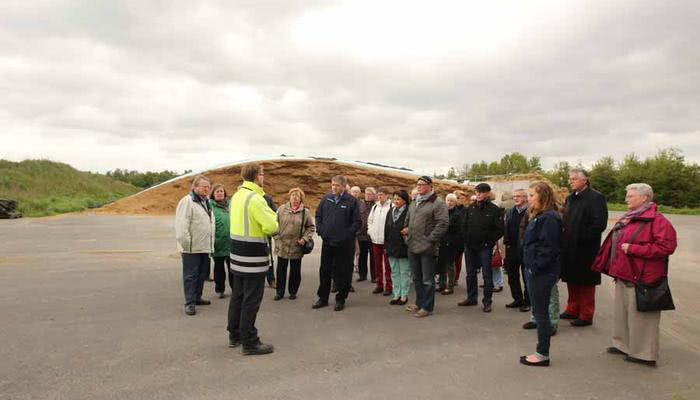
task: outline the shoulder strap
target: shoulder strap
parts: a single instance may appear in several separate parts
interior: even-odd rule
[[[647,223],[646,221],[642,221],[640,224],[640,225],[630,238],[629,241],[630,244],[633,244],[632,243],[636,238],[646,224]]]
[[[646,221],[642,221],[638,227],[630,238],[628,244],[632,244],[638,235],[647,223]],[[643,270],[639,271],[639,277],[638,281],[641,282],[644,268],[642,265],[642,269]]]

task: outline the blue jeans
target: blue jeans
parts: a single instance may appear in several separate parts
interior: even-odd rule
[[[559,278],[558,271],[554,273],[545,273],[533,276],[532,271],[526,268],[525,271],[529,293],[531,300],[532,310],[537,326],[537,342],[536,351],[540,356],[549,357],[550,342],[552,327],[549,314],[550,299],[552,294],[552,289]]]
[[[416,296],[416,306],[420,309],[427,311],[432,312],[434,308],[435,298],[435,281],[434,279],[436,271],[436,258],[433,252],[429,251],[425,253],[417,254],[409,251],[408,256],[415,286]]]
[[[466,255],[468,256],[466,283],[467,287],[467,300],[473,302],[477,301],[478,293],[478,287],[477,270],[481,268],[484,284],[484,290],[483,305],[492,304],[493,278],[493,270],[491,265],[492,251],[492,247],[487,247],[476,249],[467,247]]]
[[[210,264],[209,253],[181,253],[183,266],[183,284],[185,301],[185,305],[194,305],[196,301],[201,299],[203,291],[204,281],[209,276]]]

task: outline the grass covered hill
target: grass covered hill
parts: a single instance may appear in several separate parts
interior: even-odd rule
[[[105,175],[89,172],[79,171],[67,164],[45,160],[27,160],[19,162],[0,160],[0,198],[11,199],[18,201],[18,210],[28,217],[45,216],[99,207],[104,204],[138,192],[140,188],[117,180]]]

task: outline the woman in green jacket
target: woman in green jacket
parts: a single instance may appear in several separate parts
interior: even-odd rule
[[[213,258],[214,260],[214,272],[215,290],[219,298],[224,298],[225,285],[227,273],[230,267],[230,238],[229,234],[230,230],[229,201],[223,184],[214,184],[210,201],[210,207],[215,216],[215,238]]]

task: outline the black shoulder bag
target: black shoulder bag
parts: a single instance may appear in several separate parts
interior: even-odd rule
[[[669,259],[667,256],[664,276],[657,281],[651,284],[646,284],[642,282],[643,267],[639,273],[639,277],[635,284],[635,290],[637,309],[640,312],[662,311],[675,309],[670,289],[667,278],[668,270],[668,263]],[[641,230],[647,224],[643,221],[640,226],[633,234],[629,241],[630,245],[634,241]]]
[[[302,250],[302,254],[306,255],[312,252],[314,247],[314,242],[312,237],[311,239],[307,240],[305,238],[305,243],[301,246]],[[303,236],[305,225],[305,213],[306,209],[305,207],[302,211],[302,219],[300,231],[300,238],[303,238]]]

